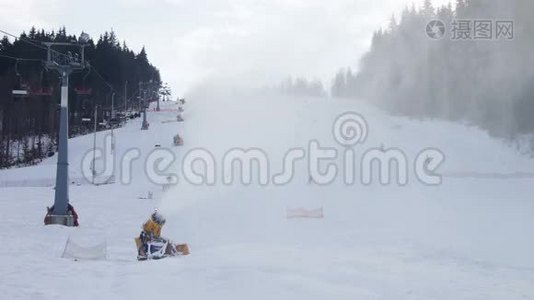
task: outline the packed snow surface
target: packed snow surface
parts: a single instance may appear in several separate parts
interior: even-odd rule
[[[3,188],[0,194],[0,257],[0,290],[4,299],[186,299],[534,299],[534,180],[528,171],[534,170],[534,161],[476,128],[439,121],[409,119],[390,115],[359,101],[287,97],[257,93],[204,91],[189,94],[183,123],[176,123],[175,102],[162,103],[162,112],[148,112],[150,130],[140,131],[141,119],[130,121],[125,127],[115,130],[116,184],[96,186],[74,182],[70,187],[70,199],[80,215],[80,227],[43,226],[45,207],[53,204],[54,187],[37,184],[54,179],[57,155],[37,166],[0,171],[0,182],[21,182],[19,187]],[[346,147],[338,143],[333,136],[333,125],[337,116],[349,111],[357,112],[367,120],[368,136],[364,143],[354,146],[357,164],[367,150],[397,148],[405,152],[409,165],[408,184],[402,187],[397,184],[383,185],[376,179],[369,185],[362,184],[357,169],[354,183],[346,186],[341,175],[331,184],[321,185],[310,179],[305,159],[296,162],[292,182],[283,185],[260,184],[255,176],[251,185],[224,184],[223,157],[233,148],[260,148],[268,156],[271,175],[281,172],[286,152],[299,147],[308,152],[309,142],[315,140],[323,147],[336,148],[340,157],[335,162],[339,165]],[[189,256],[142,262],[137,262],[134,238],[154,208],[158,208],[168,218],[162,234],[177,242],[188,242],[193,253]],[[215,160],[216,177],[213,185],[190,185],[181,171],[182,160],[190,151],[209,150]],[[170,189],[151,182],[144,170],[145,159],[156,149],[169,149],[176,156],[173,165],[163,173],[176,172],[180,181]],[[412,167],[418,154],[426,148],[440,149],[446,158],[436,172],[443,175],[441,186],[428,186],[417,180]],[[61,258],[68,237],[77,244],[88,247],[107,242],[107,260],[91,261]],[[93,146],[93,135],[70,139],[70,178],[82,178],[81,160]],[[140,149],[141,157],[132,163],[132,183],[121,184],[120,157],[132,149]],[[323,218],[287,218],[288,209],[323,209]],[[171,140],[179,132],[186,145],[174,147]],[[97,133],[98,146],[102,148],[108,131]]]

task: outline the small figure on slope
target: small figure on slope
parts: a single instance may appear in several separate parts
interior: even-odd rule
[[[143,229],[139,237],[135,239],[138,250],[138,260],[157,259],[168,257],[168,256],[185,255],[189,255],[189,248],[187,244],[180,244],[176,245],[169,240],[161,237],[161,230],[166,221],[162,214],[156,209],[148,220],[143,224],[142,229]]]

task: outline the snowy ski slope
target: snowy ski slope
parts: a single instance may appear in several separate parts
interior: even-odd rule
[[[80,216],[80,228],[43,226],[45,208],[53,203],[52,187],[21,187],[3,188],[0,194],[0,257],[0,291],[5,299],[225,299],[534,299],[534,202],[532,198],[534,162],[478,129],[444,122],[411,120],[390,116],[361,102],[324,99],[293,98],[250,92],[196,91],[187,97],[185,123],[167,122],[175,119],[175,103],[163,103],[164,112],[149,112],[150,131],[141,131],[140,118],[115,131],[117,158],[131,148],[138,148],[143,156],[132,164],[132,184],[92,185],[71,185],[70,197]],[[310,182],[305,161],[297,162],[293,182],[282,186],[253,184],[247,187],[240,184],[224,185],[221,163],[224,153],[233,148],[260,148],[268,154],[272,174],[280,171],[285,153],[291,148],[306,147],[312,139],[324,146],[344,150],[333,138],[332,127],[337,116],[346,111],[359,112],[367,121],[369,129],[367,141],[355,147],[357,158],[373,147],[397,147],[405,152],[411,166],[418,153],[429,146],[440,149],[447,158],[438,171],[445,175],[440,186],[427,186],[418,181],[410,167],[409,184],[383,186],[376,181],[367,186],[358,182],[346,187],[341,178],[324,187]],[[165,191],[147,179],[142,163],[156,145],[169,148],[177,157],[171,170],[179,171],[181,159],[191,150],[201,148],[211,151],[216,161],[217,183],[212,186],[189,185],[181,174],[179,184]],[[139,233],[141,224],[156,206],[168,217],[163,235],[176,241],[190,243],[192,256],[138,263],[133,238]],[[79,244],[90,246],[107,240],[107,261],[76,261],[60,258],[68,237]],[[34,167],[0,171],[0,181],[54,179],[56,156]],[[81,158],[92,146],[92,135],[70,139],[71,178],[81,177]],[[287,209],[323,209],[324,218],[286,219]],[[178,132],[184,137],[185,147],[173,147],[171,138]],[[98,133],[99,146],[103,145],[105,133]],[[144,199],[150,191],[153,199]]]

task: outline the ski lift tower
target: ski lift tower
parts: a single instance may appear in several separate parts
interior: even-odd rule
[[[157,100],[157,104],[156,111],[160,112],[158,111],[160,111],[160,99],[159,95],[156,94]]]
[[[140,82],[139,85],[140,85],[141,101],[141,105],[143,116],[143,120],[141,130],[148,130],[149,128],[149,124],[147,120],[146,112],[148,104],[149,103],[147,97],[148,90],[147,87],[147,83],[143,82]]]
[[[61,93],[60,124],[59,132],[58,153],[54,204],[53,209],[49,209],[45,221],[46,225],[55,224],[70,226],[75,226],[74,214],[72,209],[69,204],[68,145],[68,97],[69,75],[76,71],[81,71],[87,66],[84,57],[84,49],[87,45],[89,38],[86,33],[81,34],[79,41],[72,43],[50,42],[43,43],[48,49],[45,67],[49,70],[56,70],[60,75],[62,80]],[[66,54],[53,50],[55,46],[60,46],[78,49],[80,52],[74,54],[70,51]]]

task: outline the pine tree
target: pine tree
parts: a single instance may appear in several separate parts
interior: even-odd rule
[[[456,16],[457,18],[461,18],[463,17],[467,7],[466,2],[463,1],[465,0],[456,0]]]
[[[425,0],[423,5],[422,12],[423,16],[426,18],[430,18],[434,17],[435,13],[435,10],[432,4],[431,0]]]
[[[393,32],[397,29],[398,25],[396,18],[394,14],[393,13],[390,19],[389,26],[388,28],[389,32]]]
[[[33,40],[36,39],[37,31],[36,33],[36,28],[32,26],[29,32],[29,38]]]

